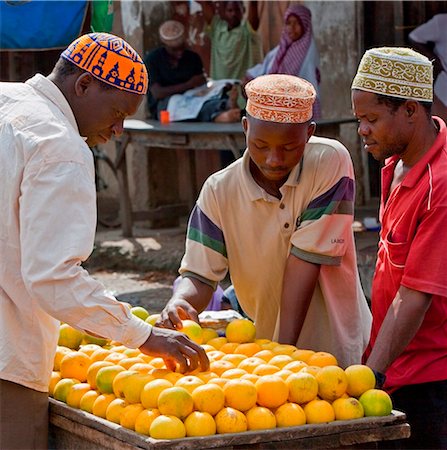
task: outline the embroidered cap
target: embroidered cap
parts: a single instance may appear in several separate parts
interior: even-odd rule
[[[61,55],[61,57],[71,62],[80,68],[90,73],[96,78],[119,89],[133,93],[140,94],[146,94],[148,87],[148,73],[145,65],[143,61],[136,51],[126,42],[120,37],[106,33],[92,33],[84,35],[73,41]]]
[[[391,47],[383,47],[381,48],[376,48],[366,51],[360,62],[357,72],[352,84],[352,88],[383,95],[411,100],[429,102],[433,102],[433,67],[431,61],[427,58],[419,53],[409,48]]]
[[[161,25],[159,29],[159,33],[160,39],[165,46],[172,47],[178,47],[182,45],[185,41],[185,28],[183,24],[177,21],[173,20],[168,20]]]
[[[260,120],[283,123],[304,123],[311,119],[313,114],[312,107],[316,97],[316,93],[315,89],[311,83],[303,79],[292,75],[278,74],[268,74],[256,78],[250,81],[245,87],[246,94],[248,99],[247,103],[246,110],[251,116]]]

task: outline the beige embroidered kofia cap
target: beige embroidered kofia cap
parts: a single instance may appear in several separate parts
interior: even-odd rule
[[[304,123],[311,119],[313,114],[312,107],[316,97],[316,92],[312,84],[305,80],[292,75],[276,74],[268,74],[256,78],[250,81],[245,87],[247,98],[246,110],[249,115],[260,120],[283,123]]]
[[[160,39],[165,46],[172,47],[178,47],[182,45],[185,41],[185,28],[183,24],[177,21],[173,20],[168,20],[161,25],[159,29],[159,33]]]
[[[360,62],[357,72],[352,84],[352,88],[383,95],[411,100],[429,102],[433,102],[433,69],[431,61],[427,58],[419,53],[409,48],[391,47],[383,47],[381,48],[374,48],[366,51]]]

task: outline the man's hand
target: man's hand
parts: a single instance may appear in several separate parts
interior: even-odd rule
[[[167,368],[174,371],[177,369],[182,373],[190,372],[198,368],[206,372],[209,368],[209,362],[206,353],[202,347],[191,340],[185,335],[176,331],[153,327],[151,334],[144,344],[140,347],[140,351],[151,356],[163,358]]]
[[[166,328],[175,329],[182,329],[182,320],[190,319],[195,321],[195,322],[199,323],[198,313],[194,307],[190,303],[185,300],[181,299],[171,299],[166,306],[162,312],[160,317],[156,324],[157,326]]]

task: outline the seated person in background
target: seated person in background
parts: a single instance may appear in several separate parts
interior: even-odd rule
[[[319,55],[312,32],[311,12],[306,6],[294,4],[290,6],[286,11],[284,17],[284,26],[279,45],[273,48],[266,56],[263,62],[247,70],[244,82],[245,83],[258,76],[271,73],[295,75],[312,83],[317,93],[317,97],[313,106],[313,118],[317,119],[321,117],[321,112],[319,94],[320,73],[319,68]]]
[[[163,46],[151,51],[146,58],[145,62],[151,73],[149,95],[148,94],[149,109],[152,117],[158,120],[160,111],[168,109],[168,105],[171,95],[180,94],[203,85],[206,89],[206,80],[201,59],[198,54],[186,48],[185,28],[180,22],[169,20],[160,25],[159,36]],[[240,111],[236,106],[236,98],[232,91],[227,95],[228,90],[223,90],[223,94],[205,101],[199,110],[197,116],[190,119],[200,121],[233,122],[240,120]],[[196,101],[203,102],[200,97],[196,97]],[[195,101],[192,96],[189,101]]]

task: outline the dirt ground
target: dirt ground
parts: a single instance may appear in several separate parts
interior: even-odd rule
[[[96,237],[95,248],[92,254],[84,266],[94,278],[98,280],[120,300],[125,301],[135,306],[143,306],[152,313],[160,312],[172,294],[172,285],[177,275],[177,271],[184,251],[185,234],[186,226],[173,229],[159,230],[151,230],[147,228],[136,228],[134,238],[126,239],[121,236],[121,230],[98,229]]]

